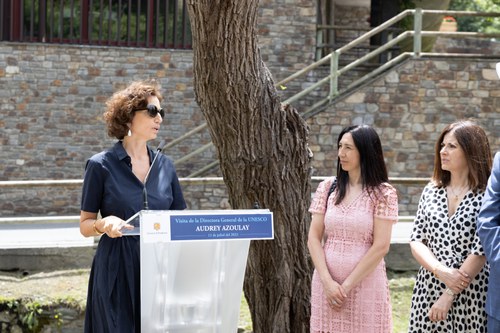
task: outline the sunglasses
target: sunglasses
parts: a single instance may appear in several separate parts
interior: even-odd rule
[[[158,109],[155,105],[151,104],[150,104],[144,109],[139,109],[133,110],[134,112],[137,111],[147,110],[148,115],[153,118],[157,116],[158,112],[163,119],[165,115],[165,111],[162,108]]]

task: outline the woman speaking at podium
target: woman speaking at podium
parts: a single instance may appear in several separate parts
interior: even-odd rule
[[[140,288],[140,243],[139,236],[123,236],[121,229],[125,221],[144,208],[155,210],[183,210],[186,206],[174,166],[171,160],[160,153],[161,147],[155,151],[147,146],[147,142],[156,139],[165,114],[160,105],[162,98],[159,85],[155,80],[131,83],[127,88],[117,92],[107,101],[104,116],[109,136],[119,140],[109,149],[93,156],[87,161],[82,191],[80,222],[80,231],[85,237],[101,236],[93,261],[89,279],[85,321],[85,332],[141,332]]]

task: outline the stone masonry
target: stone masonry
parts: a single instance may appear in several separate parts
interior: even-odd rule
[[[157,142],[150,142],[155,148],[163,137],[168,142],[204,123],[204,118],[197,105],[193,89],[192,50],[124,48],[74,45],[12,43],[0,41],[0,136],[1,150],[0,181],[60,179],[82,179],[86,159],[112,145],[115,140],[107,137],[102,116],[105,101],[112,93],[133,80],[149,78],[157,78],[164,89],[166,116]],[[277,79],[284,78],[313,61],[315,46],[316,6],[314,2],[302,0],[265,0],[260,3],[258,33],[262,57]],[[79,215],[80,186],[37,186],[32,188],[20,187],[5,187],[0,190],[0,216]],[[209,209],[228,208],[224,185],[214,186],[189,186],[183,189],[190,209]],[[176,160],[210,141],[210,134],[206,130],[163,152]],[[196,158],[176,166],[179,177],[185,177],[216,159],[215,149],[211,148]],[[217,167],[205,176],[219,175]]]
[[[323,175],[334,172],[336,165],[336,139],[342,128],[348,125],[365,123],[374,126],[381,137],[390,177],[431,177],[433,168],[435,143],[442,129],[448,124],[461,119],[473,119],[486,130],[493,153],[500,149],[500,114],[498,110],[500,106],[500,82],[495,71],[495,65],[498,60],[486,59],[443,59],[421,58],[408,61],[334,104],[325,112],[319,114],[310,120],[310,146],[314,153],[313,165],[316,174]],[[400,195],[399,199],[401,215],[415,215],[422,184],[417,186],[397,186]]]
[[[3,41],[0,45],[0,137],[1,149],[0,180],[81,179],[87,158],[111,145],[115,141],[107,137],[101,116],[105,100],[115,91],[134,79],[157,78],[164,88],[166,116],[159,137],[170,141],[205,122],[196,102],[192,84],[192,51],[186,50],[125,48],[70,45],[8,43]],[[336,162],[336,138],[342,127],[352,124],[366,123],[374,126],[382,137],[390,177],[429,177],[432,171],[434,144],[440,130],[447,124],[461,118],[475,118],[487,131],[491,139],[492,152],[498,150],[500,142],[497,128],[500,121],[497,111],[500,86],[494,70],[497,59],[492,58],[421,58],[407,61],[338,101],[325,111],[308,120],[310,128],[310,146],[314,154],[312,164],[315,176],[333,175]],[[258,35],[262,56],[277,82],[311,63],[315,54],[316,10],[314,2],[302,0],[261,1]],[[4,186],[0,192],[0,216],[78,215],[79,211],[80,186],[39,186],[31,188]],[[189,185],[184,190],[190,209],[217,209],[229,207],[224,186]],[[164,152],[175,160],[211,141],[207,130]],[[400,210],[403,215],[414,215],[422,185],[412,187],[397,186],[400,193]],[[185,177],[214,160],[217,152],[212,148],[196,158],[176,166],[180,177]],[[498,54],[497,45],[472,43],[466,46],[478,53]],[[281,92],[285,98],[306,86],[301,80]],[[343,9],[344,20],[353,22],[355,13],[369,14],[365,9],[353,10]],[[216,167],[207,176],[219,176]]]

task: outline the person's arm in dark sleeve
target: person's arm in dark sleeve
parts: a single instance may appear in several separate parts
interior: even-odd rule
[[[500,264],[500,153],[497,153],[494,160],[492,172],[488,182],[481,209],[478,216],[477,226],[478,234],[481,240],[487,259],[490,264],[495,266]]]

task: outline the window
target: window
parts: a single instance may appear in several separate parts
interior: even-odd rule
[[[0,0],[0,39],[6,41],[56,43],[158,48],[173,48],[182,49],[191,48],[191,34],[185,0]]]

